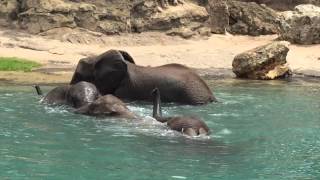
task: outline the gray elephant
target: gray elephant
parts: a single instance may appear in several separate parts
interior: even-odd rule
[[[123,118],[132,119],[136,119],[139,117],[129,110],[123,101],[122,101],[118,98],[112,95],[104,95],[95,100],[94,102],[83,106],[79,108],[74,111],[76,113],[92,116],[99,117],[104,117],[109,116]]]
[[[200,119],[196,117],[179,116],[177,117],[162,117],[161,107],[160,92],[156,87],[152,92],[153,102],[153,117],[158,121],[164,123],[166,123],[170,129],[177,131],[189,136],[208,135],[209,135],[210,131],[208,127],[205,123],[205,122]]]
[[[57,87],[52,90],[43,97],[42,102],[47,104],[54,105],[69,105],[75,108],[78,108],[84,105],[91,103],[95,100],[100,96],[100,94],[96,87],[91,83],[82,81],[73,85],[66,85]]]
[[[157,86],[162,93],[161,100],[165,102],[175,102],[183,104],[190,104],[192,105],[205,104],[216,100],[207,84],[192,70],[185,66],[178,64],[171,64],[155,67],[145,67],[136,65],[132,57],[126,51],[110,50],[96,57],[81,59],[78,64],[70,84],[75,84],[81,81],[86,81],[95,84],[101,94],[112,94],[122,99],[133,100],[140,100],[151,101],[150,92]]]
[[[43,103],[54,105],[68,105],[74,108],[73,112],[80,114],[88,115],[98,117],[104,117],[108,116],[135,119],[138,117],[128,109],[126,105],[118,98],[112,95],[101,96],[96,87],[91,83],[82,81],[73,85],[69,85],[57,87],[50,91],[42,100]],[[40,95],[42,94],[40,87],[36,86],[37,93]]]

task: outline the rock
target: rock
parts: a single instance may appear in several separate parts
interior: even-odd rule
[[[275,42],[262,46],[256,48],[245,52],[240,54],[235,57],[232,64],[233,70],[237,77],[241,78],[256,79],[266,80],[280,78],[290,74],[290,70],[287,64],[286,57],[289,50],[288,46],[290,44],[285,41]]]
[[[187,28],[181,27],[183,28],[176,28],[171,30],[167,32],[167,35],[178,36],[179,36],[186,39],[190,38],[196,34],[197,33]]]
[[[220,34],[224,34],[229,25],[229,13],[227,4],[225,0],[210,0],[208,1],[207,10],[209,14],[209,27],[211,28],[211,32],[214,33]]]
[[[284,15],[285,23],[283,23],[280,39],[289,41],[293,43],[302,44],[319,44],[320,42],[320,7],[319,7],[312,5],[299,5],[297,6],[296,6],[294,11],[290,11],[284,12],[282,13],[283,17]]]
[[[52,39],[56,39],[61,41],[64,42],[69,42],[73,44],[93,44],[91,43],[100,44],[105,44],[105,42],[103,38],[100,38],[104,35],[102,33],[90,31],[86,29],[80,28],[70,29],[72,28],[55,28],[42,33],[40,33],[40,35],[45,36]]]
[[[118,34],[124,32],[130,32],[130,16],[130,3],[125,0],[114,2],[99,0],[91,1],[93,0],[82,0],[77,2],[69,0],[26,0],[21,2],[21,7],[22,11],[19,15],[20,27],[32,33],[36,34],[57,28],[84,28],[93,31],[98,31],[107,34]]]
[[[18,11],[18,1],[16,0],[0,0],[0,26],[6,26],[10,25],[10,21],[15,20],[16,20]]]
[[[54,28],[65,27],[70,27],[72,28],[76,26],[73,14],[70,12],[75,11],[75,7],[71,4],[65,2],[61,0],[50,0],[46,1],[40,0],[26,0],[22,2],[22,7],[25,11],[19,14],[19,19],[21,27],[22,28],[27,30],[31,33],[35,34],[49,30]]]
[[[259,35],[276,34],[280,32],[280,26],[282,21],[281,16],[279,16],[277,12],[263,5],[259,5],[253,2],[248,3],[244,2],[232,1],[227,1],[228,6],[230,15],[229,18],[229,24],[230,26],[228,31],[231,33],[238,34],[252,35],[255,36]]]
[[[259,4],[264,4],[276,10],[282,11],[293,10],[295,6],[302,4],[311,4],[315,5],[320,6],[320,0],[239,0],[237,1],[251,2],[255,2]]]
[[[208,20],[208,14],[205,8],[191,3],[187,3],[187,2],[182,5],[176,6],[171,6],[166,9],[159,12],[157,9],[157,4],[153,1],[143,1],[134,7],[131,12],[132,18],[131,22],[132,28],[135,32],[141,32],[149,30],[166,31],[171,35],[175,34],[180,35],[188,38],[192,34],[198,34],[195,32],[190,31],[196,31],[201,28],[204,27],[204,23]]]

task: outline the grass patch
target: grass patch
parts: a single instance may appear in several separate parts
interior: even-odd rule
[[[40,64],[29,60],[13,57],[0,57],[0,71],[20,71],[29,72],[34,68],[42,66]]]

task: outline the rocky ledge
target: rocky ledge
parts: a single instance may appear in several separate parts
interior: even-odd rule
[[[283,27],[280,38],[284,40],[287,40],[293,43],[302,44],[319,44],[320,42],[320,7],[309,4],[307,5],[299,5],[295,7],[294,11],[287,11],[282,13],[282,14],[285,19],[285,23],[284,21]]]
[[[262,0],[251,0],[254,2],[242,2],[247,0],[185,0],[184,3],[172,4],[165,8],[161,8],[160,0],[52,0],[0,0],[0,26],[15,29],[23,29],[29,33],[45,35],[48,34],[58,34],[57,37],[67,34],[77,35],[82,38],[84,33],[99,39],[99,33],[109,35],[125,33],[138,33],[148,31],[161,31],[168,35],[175,35],[187,38],[201,36],[209,36],[213,33],[223,34],[227,31],[233,34],[240,34],[256,36],[270,34],[281,34],[282,39],[295,43],[306,44],[319,43],[319,7],[310,5],[300,5],[296,7],[294,11],[286,12],[281,13],[267,6],[276,7],[277,2],[281,7],[284,3],[273,0],[264,1]],[[315,0],[309,3],[319,4],[319,0]],[[298,3],[289,1],[290,7]],[[80,42],[89,42],[86,40],[80,40]],[[306,2],[310,1],[301,1],[301,3]],[[71,33],[70,30],[77,33]],[[81,32],[80,36],[77,32]],[[94,42],[99,40],[91,40]]]

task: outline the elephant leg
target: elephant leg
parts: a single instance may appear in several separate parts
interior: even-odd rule
[[[184,128],[186,129],[182,129],[182,133],[190,136],[197,136],[197,135],[196,131],[192,128]]]

